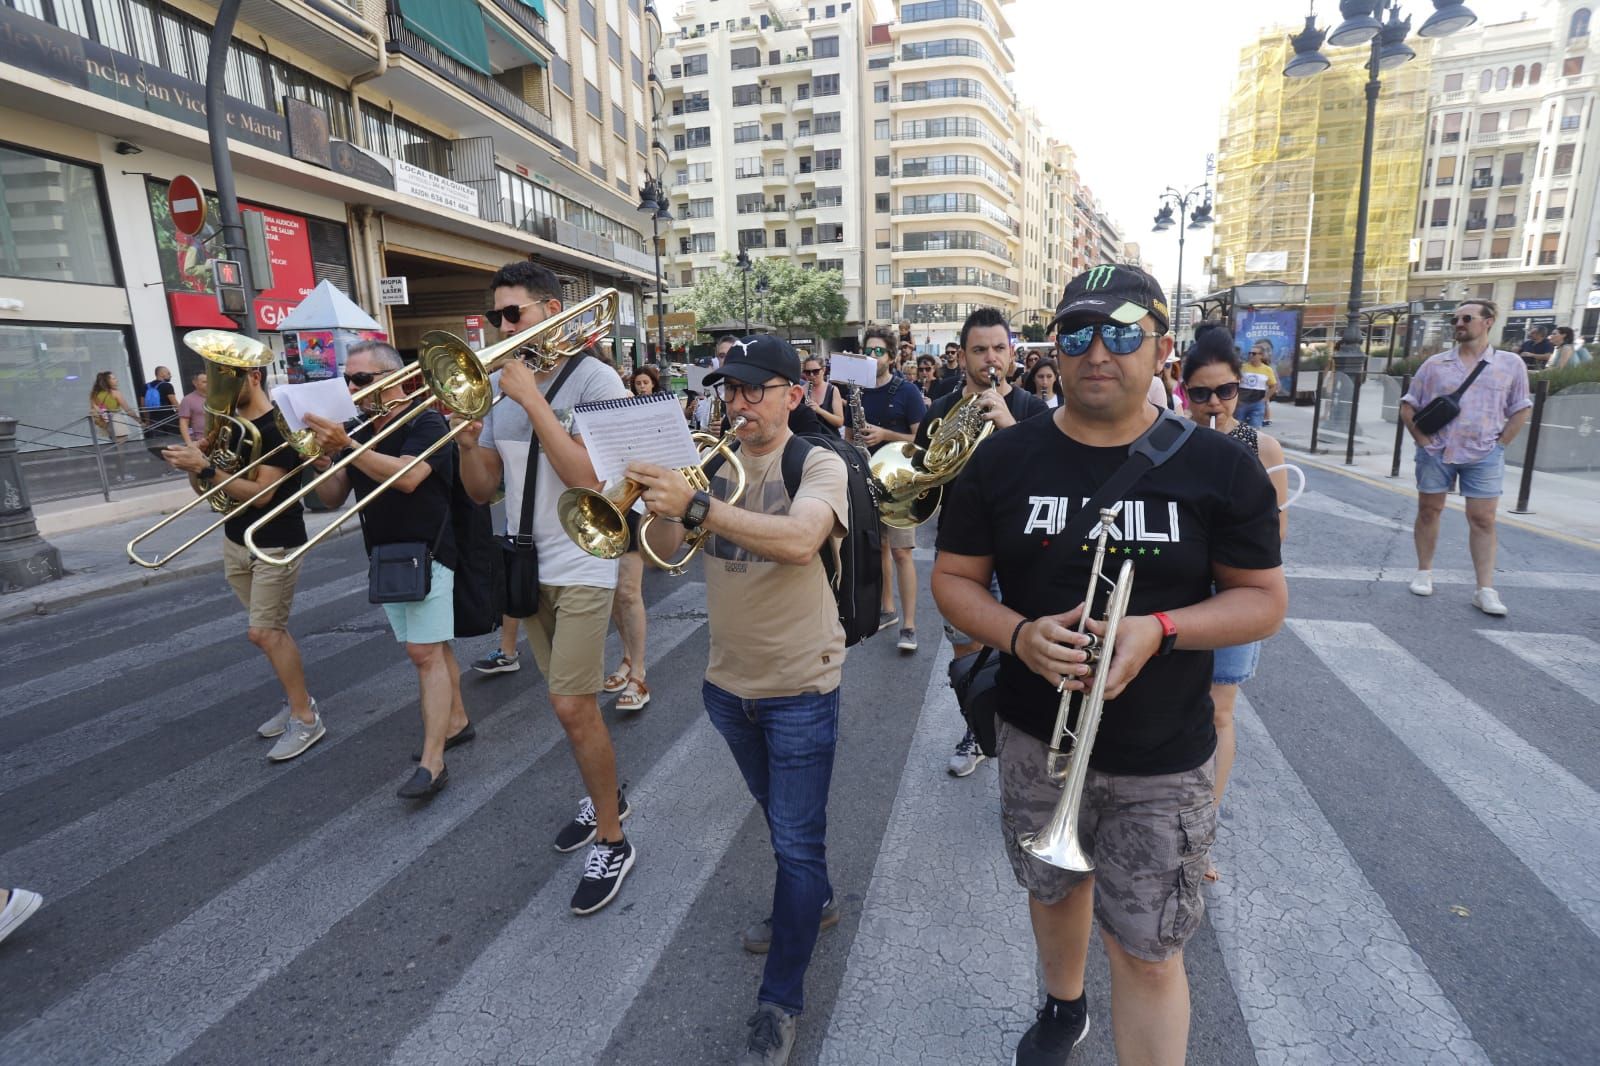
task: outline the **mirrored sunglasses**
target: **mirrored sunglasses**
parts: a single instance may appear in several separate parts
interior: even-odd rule
[[[1118,356],[1131,354],[1140,348],[1148,335],[1143,326],[1137,323],[1126,325],[1104,322],[1057,335],[1057,348],[1064,355],[1071,357],[1083,355],[1089,348],[1097,332],[1107,350]]]

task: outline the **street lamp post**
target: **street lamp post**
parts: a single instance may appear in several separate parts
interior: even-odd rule
[[[742,273],[744,331],[747,337],[750,333],[751,326],[749,298],[749,278],[753,265],[745,249],[741,244],[735,264],[736,268]]]
[[[1303,31],[1290,38],[1295,53],[1284,69],[1284,76],[1291,78],[1313,77],[1332,66],[1320,50],[1324,42],[1339,48],[1370,43],[1366,91],[1366,109],[1355,238],[1346,321],[1335,357],[1335,369],[1355,377],[1366,364],[1361,345],[1360,313],[1364,275],[1377,103],[1381,89],[1380,72],[1399,67],[1416,56],[1406,42],[1412,20],[1403,18],[1394,0],[1341,0],[1340,7],[1343,20],[1330,34],[1316,28],[1314,14],[1308,14]],[[1433,0],[1435,11],[1417,32],[1424,38],[1447,36],[1471,25],[1477,18],[1466,6],[1453,0]]]
[[[1198,231],[1213,223],[1211,190],[1207,182],[1182,193],[1169,186],[1160,196],[1161,205],[1154,220],[1153,232],[1164,232],[1175,225],[1179,225],[1177,282],[1171,303],[1173,333],[1175,340],[1179,339],[1183,320],[1182,312],[1185,229]],[[1191,213],[1189,208],[1191,202],[1198,204]],[[1185,228],[1183,221],[1187,215],[1190,220]]]
[[[655,271],[655,310],[657,321],[657,353],[656,362],[659,368],[665,368],[667,364],[664,321],[665,308],[664,299],[664,285],[661,263],[661,242],[659,226],[662,221],[670,221],[672,217],[668,205],[668,198],[660,180],[647,174],[645,183],[641,188],[638,210],[651,212],[652,231]]]

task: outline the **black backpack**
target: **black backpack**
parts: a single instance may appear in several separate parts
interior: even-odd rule
[[[834,591],[847,648],[877,633],[881,606],[882,576],[880,524],[867,459],[860,450],[830,431],[820,434],[792,435],[781,459],[784,486],[791,500],[798,491],[807,454],[814,448],[828,448],[844,461],[847,473],[848,532],[840,543],[838,566],[826,546],[820,556],[827,578]]]
[[[503,555],[494,527],[490,505],[476,503],[467,493],[460,477],[453,478],[451,494],[451,519],[457,551],[453,599],[456,638],[467,638],[485,635],[499,630],[505,605],[506,586]]]

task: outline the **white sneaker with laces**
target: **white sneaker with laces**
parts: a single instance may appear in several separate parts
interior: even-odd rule
[[[1472,600],[1473,604],[1485,614],[1497,617],[1503,617],[1508,614],[1508,610],[1492,587],[1481,587],[1475,592]]]
[[[325,735],[326,729],[313,699],[312,703],[313,721],[309,724],[291,716],[284,733],[266,756],[272,761],[286,761],[301,755]]]
[[[4,940],[27,920],[42,905],[43,897],[37,893],[25,889],[13,887],[10,891],[6,906],[0,912],[0,941]]]
[[[1433,582],[1431,570],[1419,570],[1409,585],[1410,592],[1419,596],[1431,596],[1433,592]]]
[[[948,763],[947,772],[957,778],[969,776],[987,756],[983,753],[973,733],[969,729],[958,744]]]

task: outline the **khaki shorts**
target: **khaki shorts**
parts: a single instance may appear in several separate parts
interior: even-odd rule
[[[285,567],[263,562],[253,557],[247,548],[224,537],[223,557],[225,577],[243,605],[248,609],[250,627],[256,629],[282,630],[287,628],[301,564],[299,560]],[[267,549],[268,554],[282,556],[288,549]]]
[[[551,695],[589,695],[599,693],[603,687],[605,647],[613,601],[614,589],[586,586],[554,586],[541,584],[538,612],[523,621],[523,629]]]
[[[1201,889],[1210,847],[1215,837],[1214,757],[1192,771],[1160,776],[1113,775],[1089,770],[1079,822],[1080,841],[1097,866],[1092,874],[1074,873],[1049,865],[1020,850],[1018,837],[1042,829],[1059,802],[1062,790],[1045,776],[1046,744],[1002,720],[998,732],[1003,837],[1016,880],[1032,896],[1047,905],[1064,899],[1086,876],[1095,878],[1094,913],[1102,928],[1133,956],[1156,963],[1176,955],[1198,928],[1205,910]]]
[[[887,524],[881,524],[882,541],[891,549],[914,549],[916,545],[916,529],[895,527]]]

